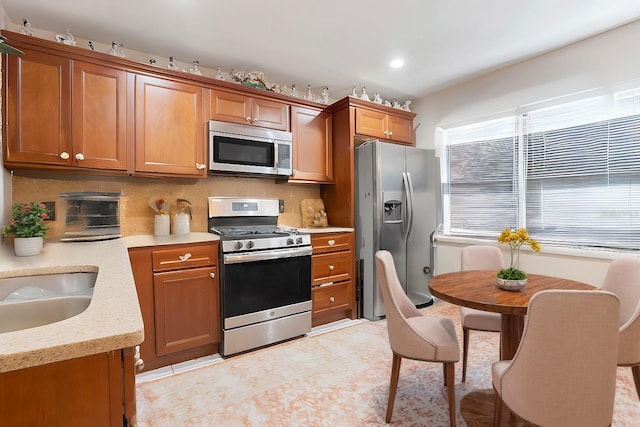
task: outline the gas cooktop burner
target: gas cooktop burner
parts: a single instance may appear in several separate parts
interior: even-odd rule
[[[287,228],[267,226],[268,227],[253,226],[255,227],[213,227],[210,231],[225,238],[240,238],[244,237],[257,238],[277,237],[284,236],[289,236],[298,234],[297,230],[293,228]]]

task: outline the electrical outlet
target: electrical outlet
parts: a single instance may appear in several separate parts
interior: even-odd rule
[[[284,213],[285,210],[284,201],[283,199],[279,199],[279,213]]]
[[[49,212],[48,215],[48,219],[46,220],[55,220],[55,201],[44,201],[46,202],[41,202],[45,205]]]

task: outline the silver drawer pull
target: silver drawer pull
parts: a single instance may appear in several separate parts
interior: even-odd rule
[[[216,275],[215,277],[215,273],[211,272],[213,273],[210,273],[210,275],[211,279],[215,279]]]
[[[332,240],[328,240],[328,245],[333,246],[335,244],[335,240],[331,239]]]
[[[191,253],[186,253],[185,255],[181,256],[179,256],[179,258],[182,262],[186,262],[188,260],[192,257]]]
[[[333,265],[329,265],[329,270],[332,271],[334,270],[334,266]]]
[[[138,344],[136,347],[135,345],[134,360],[134,366],[137,372],[144,368],[144,361],[141,357],[140,352],[140,347]]]

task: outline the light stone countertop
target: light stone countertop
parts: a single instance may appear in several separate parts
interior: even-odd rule
[[[335,227],[329,226],[327,227],[318,227],[298,228],[297,230],[302,233],[316,234],[317,233],[324,233],[347,232],[353,232],[355,228],[339,227]]]
[[[76,272],[98,272],[91,303],[85,311],[66,320],[34,328],[0,334],[0,373],[134,346],[140,344],[144,338],[144,328],[127,249],[133,247],[191,243],[218,240],[218,236],[208,233],[191,233],[183,236],[134,236],[99,242],[81,242],[65,243],[46,240],[41,254],[31,257],[14,257],[12,245],[0,244],[0,278],[41,274]]]

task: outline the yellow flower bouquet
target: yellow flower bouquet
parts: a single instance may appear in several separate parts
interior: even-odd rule
[[[522,280],[526,279],[526,275],[523,271],[519,270],[519,259],[520,249],[523,244],[528,244],[534,252],[539,252],[541,248],[540,244],[535,240],[530,237],[526,229],[522,228],[516,230],[509,228],[505,228],[498,237],[498,242],[501,243],[508,244],[510,248],[510,267],[500,270],[497,274],[497,278],[508,280]]]

